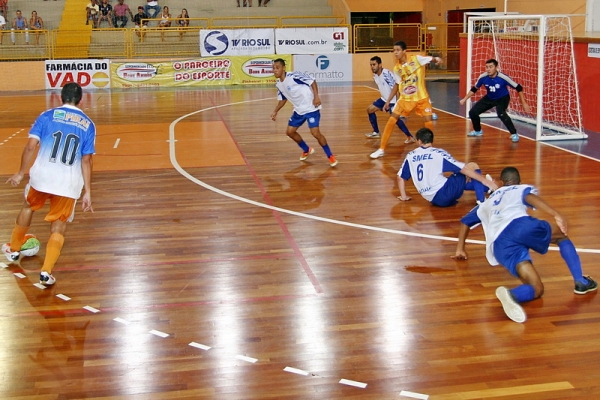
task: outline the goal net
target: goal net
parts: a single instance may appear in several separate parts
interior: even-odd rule
[[[510,88],[511,98],[509,113],[512,119],[534,124],[536,129],[536,140],[584,139],[588,137],[583,130],[570,21],[569,16],[545,15],[494,15],[468,17],[467,90],[471,88],[485,71],[485,61],[492,58],[497,60],[501,71],[523,86],[525,98],[531,109],[528,114],[523,108],[517,92]],[[481,89],[467,102],[467,117],[472,104],[485,95],[485,89]]]

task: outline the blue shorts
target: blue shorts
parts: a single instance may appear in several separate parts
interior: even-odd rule
[[[460,173],[454,173],[448,177],[446,182],[443,187],[438,190],[431,202],[434,205],[440,207],[448,207],[456,204],[458,199],[463,195],[466,185],[466,176]]]
[[[382,111],[386,102],[381,98],[378,99],[371,104]],[[388,112],[391,113],[395,105],[394,103],[390,103]]]
[[[319,127],[320,117],[320,111],[318,110],[316,111],[301,115],[295,112],[292,115],[289,120],[288,125],[294,127],[300,127],[307,120],[309,128]]]
[[[506,268],[514,276],[518,277],[516,266],[523,261],[531,261],[529,249],[533,250],[540,254],[545,254],[548,250],[552,235],[552,229],[550,225],[547,221],[537,219],[530,216],[524,216],[513,221],[501,232],[494,242],[493,247],[494,255],[497,261]]]

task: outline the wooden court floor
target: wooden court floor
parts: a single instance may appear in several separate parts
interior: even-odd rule
[[[92,190],[94,214],[77,212],[54,273],[58,284],[43,291],[35,287],[45,251],[0,271],[0,370],[2,399],[402,399],[600,399],[600,302],[595,294],[576,296],[568,270],[556,251],[532,256],[546,286],[544,297],[524,305],[529,320],[521,325],[508,320],[494,294],[496,286],[518,284],[502,267],[489,267],[481,243],[469,244],[469,261],[452,260],[460,219],[474,204],[474,195],[467,193],[454,208],[434,209],[407,184],[413,201],[399,202],[395,175],[406,153],[412,149],[396,131],[384,159],[372,160],[367,156],[377,148],[377,141],[363,137],[370,130],[365,109],[379,95],[370,86],[320,86],[323,107],[321,127],[340,163],[331,169],[320,147],[305,163],[298,161],[300,150],[284,133],[292,107],[286,106],[275,123],[268,119],[276,104],[274,87],[205,90],[97,92],[86,94],[81,106],[96,123],[98,131]],[[495,178],[507,164],[520,168],[524,182],[536,185],[544,198],[570,220],[570,236],[579,249],[585,273],[600,279],[599,161],[523,138],[518,144],[511,143],[506,132],[488,127],[483,138],[465,138],[469,125],[463,118],[438,110],[435,143],[463,161],[474,161]],[[0,177],[3,182],[16,171],[29,126],[41,111],[61,103],[58,94],[35,93],[0,96]],[[24,189],[0,185],[0,237],[8,242]],[[46,242],[50,232],[42,210],[36,214],[30,231]],[[423,125],[420,119],[412,116],[406,123],[413,133]],[[306,128],[300,129],[308,144],[319,147]],[[483,240],[482,230],[475,230],[470,239]]]

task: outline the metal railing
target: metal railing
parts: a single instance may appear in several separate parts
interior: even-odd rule
[[[441,57],[445,60],[441,66],[430,66],[442,72],[455,72],[459,70],[459,36],[463,28],[462,24],[356,24],[352,27],[345,25],[345,17],[306,17],[196,18],[189,18],[189,26],[183,28],[177,24],[178,18],[169,18],[173,25],[169,27],[158,27],[159,19],[150,19],[147,27],[139,28],[102,28],[84,31],[73,30],[65,31],[52,30],[24,31],[13,31],[16,45],[8,47],[11,31],[3,31],[3,43],[0,60],[37,60],[63,58],[109,58],[132,59],[148,57],[164,58],[179,57],[200,57],[199,34],[200,29],[232,29],[249,28],[312,27],[348,27],[350,52],[390,52],[395,41],[402,40],[407,43],[408,50]],[[30,44],[25,44],[28,37]]]

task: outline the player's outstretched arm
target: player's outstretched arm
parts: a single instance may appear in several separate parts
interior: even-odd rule
[[[84,182],[84,194],[82,200],[82,208],[84,212],[90,211],[93,212],[91,196],[91,179],[93,167],[93,154],[87,154],[82,156],[82,171]]]
[[[568,224],[566,219],[557,211],[549,205],[540,197],[531,193],[525,196],[525,201],[534,208],[542,211],[553,216],[558,226],[563,233],[563,234],[567,235]]]
[[[321,102],[318,91],[318,87],[316,81],[314,81],[311,83],[311,87],[313,91],[314,96],[313,100],[313,104],[315,107],[319,107],[321,104]]]
[[[19,171],[8,179],[6,183],[10,182],[12,186],[16,186],[20,183],[24,176],[26,172],[32,164],[36,156],[36,151],[39,140],[30,137],[22,153],[20,166]]]
[[[468,236],[470,229],[465,223],[461,223],[461,227],[459,232],[457,248],[454,256],[450,257],[457,260],[464,260],[468,259],[468,255],[465,249],[466,240]]]
[[[521,90],[522,91],[518,92],[520,100],[525,111],[529,113],[532,110],[526,101],[523,91]]]
[[[397,178],[400,192],[400,196],[397,198],[402,201],[407,201],[411,200],[411,197],[408,196],[406,192],[405,183],[406,182],[402,177],[398,176]]]
[[[288,99],[284,99],[279,101],[276,107],[272,113],[270,117],[275,122],[278,111],[286,104],[287,100]]]
[[[460,173],[480,182],[489,188],[494,191],[498,189],[498,185],[494,182],[486,178],[482,175],[476,172],[468,166],[466,164],[465,167],[461,169]]]

